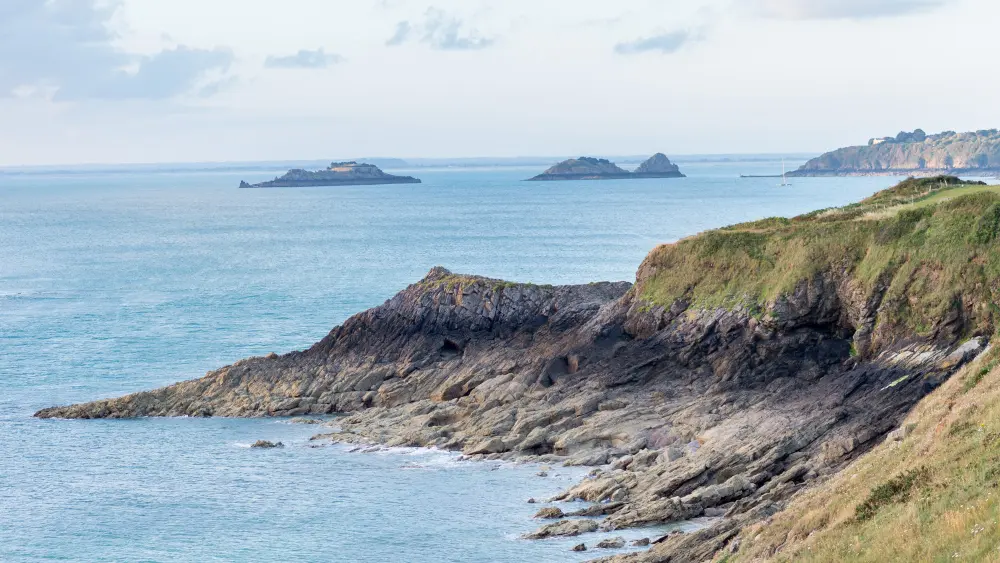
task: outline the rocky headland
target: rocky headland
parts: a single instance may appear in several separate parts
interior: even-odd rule
[[[582,157],[575,159],[571,159],[558,163],[539,175],[529,179],[529,181],[587,180],[620,179],[669,178],[677,178],[686,177],[680,171],[678,166],[674,164],[663,153],[657,153],[639,166],[633,173],[621,168],[609,160],[589,157]]]
[[[985,350],[997,327],[1000,260],[1000,194],[951,177],[907,181],[857,204],[791,218],[773,218],[703,233],[653,250],[638,270],[636,281],[556,287],[513,283],[436,269],[380,306],[352,317],[308,350],[246,359],[191,381],[114,399],[42,410],[35,415],[46,418],[121,418],[147,416],[293,416],[345,413],[315,440],[434,447],[463,451],[469,459],[520,459],[597,467],[585,480],[551,500],[592,501],[575,513],[540,512],[551,521],[525,537],[582,534],[681,521],[705,515],[718,517],[708,529],[657,539],[645,553],[618,558],[639,561],[700,561],[739,551],[741,531],[769,522],[802,492],[824,483],[899,427],[911,408]]]
[[[408,176],[396,176],[385,173],[375,165],[355,162],[334,162],[327,169],[318,171],[310,171],[299,169],[294,169],[273,180],[255,184],[250,184],[244,181],[240,182],[240,188],[312,187],[318,186],[402,184],[421,183],[419,179]]]
[[[867,145],[842,148],[824,154],[809,161],[796,171],[790,172],[787,176],[859,176],[882,175],[930,176],[942,174],[982,176],[994,176],[1000,173],[1000,131],[994,129],[963,133],[950,131],[928,136],[924,131],[918,129],[913,132],[900,132],[897,136],[871,139]]]

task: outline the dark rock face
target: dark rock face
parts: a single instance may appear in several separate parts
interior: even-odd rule
[[[337,162],[332,164],[325,170],[312,172],[300,169],[292,169],[284,175],[273,180],[256,184],[249,184],[242,180],[239,188],[309,187],[314,186],[357,185],[369,185],[411,183],[422,183],[419,179],[407,176],[396,176],[387,174],[374,165],[354,162]]]
[[[762,316],[739,310],[692,310],[680,301],[668,310],[641,302],[626,282],[557,287],[514,284],[437,269],[381,306],[354,316],[306,351],[244,360],[198,379],[121,398],[39,411],[39,417],[110,418],[145,416],[301,416],[342,412],[354,414],[338,419],[339,429],[316,439],[462,449],[471,459],[522,458],[581,465],[614,464],[614,469],[601,470],[555,499],[599,502],[579,515],[604,517],[599,527],[609,530],[678,521],[710,513],[726,515],[712,528],[660,541],[648,561],[702,561],[721,548],[745,525],[775,513],[797,492],[836,470],[897,427],[910,407],[984,347],[985,341],[922,340],[903,334],[855,358],[851,346],[854,334],[875,322],[868,304],[879,299],[852,296],[841,272],[823,273],[775,303]],[[589,533],[599,526],[594,520],[558,520],[527,536],[533,538]]]
[[[635,172],[630,172],[605,159],[599,159],[588,157],[567,160],[555,165],[539,175],[529,179],[529,181],[582,180],[617,179],[666,178],[675,178],[684,177],[677,166],[671,163],[667,157],[660,152],[644,162]]]

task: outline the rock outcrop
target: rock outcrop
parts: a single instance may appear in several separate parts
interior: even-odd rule
[[[799,169],[788,174],[794,176],[904,175],[913,176],[931,176],[944,173],[951,174],[992,176],[1000,173],[1000,131],[994,129],[963,133],[950,131],[934,135],[926,135],[921,129],[911,132],[902,132],[895,137],[887,137],[869,140],[868,145],[842,148],[822,155],[809,161]]]
[[[677,165],[672,163],[667,156],[662,153],[657,153],[642,163],[633,173],[633,177],[646,178],[667,178],[684,177]]]
[[[376,166],[370,164],[352,162],[334,162],[327,169],[318,171],[308,171],[300,169],[292,169],[284,175],[273,180],[256,184],[250,184],[244,181],[240,182],[240,188],[312,187],[317,186],[398,184],[422,183],[419,179],[407,176],[396,176],[385,173]]]
[[[832,474],[895,430],[913,405],[984,349],[996,323],[990,306],[1000,290],[988,272],[1000,271],[995,245],[1000,234],[1000,196],[983,192],[915,210],[886,211],[895,200],[912,201],[911,193],[940,194],[966,187],[950,181],[904,184],[857,205],[791,219],[773,219],[702,234],[653,251],[639,270],[635,286],[623,282],[551,287],[456,275],[439,267],[379,307],[354,316],[306,351],[244,360],[195,380],[125,397],[39,411],[39,417],[110,418],[145,416],[296,416],[349,412],[317,440],[461,449],[471,459],[517,459],[605,466],[553,500],[583,500],[597,504],[570,515],[603,520],[557,520],[528,535],[541,537],[669,523],[709,514],[723,516],[709,528],[657,542],[655,561],[703,561],[722,548],[744,527],[776,513],[797,493]]]
[[[551,167],[541,174],[529,179],[530,181],[586,180],[619,179],[670,178],[676,178],[685,177],[676,166],[662,153],[658,153],[645,162],[634,172],[630,172],[605,159],[588,157],[566,160]]]

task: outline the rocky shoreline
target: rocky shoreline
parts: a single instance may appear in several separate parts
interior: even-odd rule
[[[442,448],[462,452],[469,459],[531,460],[599,468],[553,500],[593,502],[592,525],[557,517],[531,534],[533,538],[580,531],[580,526],[611,532],[712,516],[720,519],[701,531],[664,538],[643,554],[615,557],[625,561],[704,561],[724,549],[737,550],[740,529],[779,513],[797,493],[825,480],[894,431],[914,405],[987,347],[993,328],[991,283],[978,281],[986,267],[968,257],[991,252],[998,232],[991,194],[967,196],[961,202],[886,216],[886,207],[924,195],[967,186],[955,178],[908,182],[851,207],[782,220],[773,219],[714,231],[654,250],[639,269],[635,284],[606,282],[571,286],[545,286],[458,275],[438,267],[382,305],[353,316],[308,350],[246,359],[197,379],[124,397],[38,411],[42,418],[124,418],[144,416],[297,416],[341,413],[338,430],[317,437],[342,442]],[[923,258],[917,253],[940,233],[966,232],[969,224],[979,226],[946,254],[938,248]],[[766,287],[775,297],[733,301],[733,292],[764,296]]]
[[[540,461],[590,466],[613,465],[557,498],[603,503],[607,511],[598,527],[605,531],[688,520],[712,510],[726,516],[712,527],[658,544],[677,561],[700,561],[724,545],[745,524],[777,512],[794,493],[833,472],[889,432],[912,405],[978,350],[913,341],[864,359],[852,356],[848,325],[873,323],[876,303],[850,295],[849,286],[835,276],[817,277],[777,304],[763,322],[747,311],[647,307],[626,282],[544,287],[453,274],[440,268],[384,304],[354,317],[307,351],[247,359],[192,381],[116,399],[39,411],[36,416],[47,418],[119,418],[143,416],[292,416],[340,412],[353,413],[338,420],[343,430],[325,438],[401,446],[429,446],[462,451],[471,459],[514,459],[529,456]]]

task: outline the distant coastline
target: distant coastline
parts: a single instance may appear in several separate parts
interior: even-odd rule
[[[988,177],[1000,175],[1000,131],[993,129],[962,133],[951,131],[929,135],[919,128],[911,132],[901,132],[894,137],[871,138],[866,145],[846,147],[831,151],[810,160],[797,170],[789,173],[789,177],[830,176],[904,176],[927,177],[939,175],[984,176]]]

